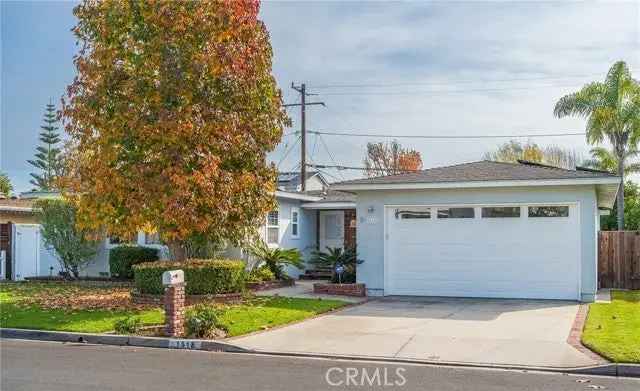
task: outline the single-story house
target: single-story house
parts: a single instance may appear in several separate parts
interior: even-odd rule
[[[597,238],[600,208],[612,208],[621,179],[609,173],[581,168],[570,170],[526,162],[510,163],[480,161],[397,175],[347,181],[332,184],[332,189],[356,194],[357,235],[357,252],[364,263],[358,266],[357,281],[365,284],[369,295],[402,295],[556,299],[594,301],[597,285]]]
[[[357,281],[365,284],[370,296],[397,295],[558,299],[593,301],[597,287],[597,236],[601,209],[612,209],[621,179],[609,173],[583,168],[569,170],[527,162],[507,163],[481,161],[396,175],[346,181],[329,185],[318,172],[307,173],[307,191],[300,192],[300,176],[293,172],[281,176],[276,194],[278,208],[267,215],[260,233],[269,246],[300,249],[307,261],[313,250],[329,247],[357,248],[358,258],[365,261],[357,267]],[[7,249],[8,238],[13,237],[13,251],[34,251],[16,242],[16,233],[31,229],[31,237],[37,236],[37,228],[28,228],[36,222],[27,219],[33,212],[24,200],[0,200],[0,249]],[[101,254],[85,273],[89,275],[108,275],[108,249],[116,243],[106,238]],[[30,275],[47,275],[53,258],[49,255],[41,255],[38,262],[28,259]],[[163,246],[142,232],[138,237],[138,244]],[[296,278],[302,271],[288,269],[289,274]],[[18,277],[14,269],[12,278],[23,278],[27,272],[20,272]],[[234,256],[246,256],[237,249]]]

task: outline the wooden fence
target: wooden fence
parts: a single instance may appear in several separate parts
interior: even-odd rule
[[[640,231],[600,231],[598,238],[598,279],[600,288],[640,289]]]

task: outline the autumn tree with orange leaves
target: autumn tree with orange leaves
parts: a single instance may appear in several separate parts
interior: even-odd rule
[[[371,177],[386,175],[391,175],[419,170],[422,169],[423,165],[420,152],[412,149],[403,148],[399,142],[395,140],[389,143],[367,143],[367,153],[364,159],[364,163],[367,175]]]
[[[151,0],[145,1],[85,0],[73,10],[79,22],[74,29],[80,48],[75,60],[78,75],[68,89],[63,108],[66,130],[71,137],[72,151],[68,160],[67,195],[77,203],[78,226],[126,238],[141,229],[158,231],[176,259],[185,258],[185,244],[193,237],[240,242],[263,222],[265,214],[274,206],[275,168],[266,163],[266,154],[274,149],[289,121],[283,109],[281,94],[272,75],[272,51],[267,30],[258,18],[259,1],[191,1]]]

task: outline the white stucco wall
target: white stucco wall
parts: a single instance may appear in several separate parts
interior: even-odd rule
[[[359,257],[365,262],[358,266],[357,278],[358,282],[365,283],[370,295],[384,295],[384,217],[385,205],[466,204],[570,202],[578,202],[580,206],[580,227],[575,228],[580,230],[581,262],[581,297],[583,301],[594,301],[597,284],[597,235],[599,223],[595,186],[579,186],[511,188],[419,190],[393,190],[359,191],[357,195],[357,246]]]
[[[305,262],[309,260],[311,255],[312,251],[316,249],[316,226],[317,212],[314,210],[306,210],[301,208],[302,201],[282,198],[278,198],[279,226],[279,247],[286,249],[295,248],[302,252]],[[294,207],[299,208],[299,234],[297,239],[293,237],[291,231],[291,212]],[[296,279],[305,270],[300,270],[289,266],[287,270],[288,275]],[[263,236],[265,232],[263,228]]]

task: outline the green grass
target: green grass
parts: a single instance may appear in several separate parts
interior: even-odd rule
[[[115,322],[130,315],[139,317],[145,325],[163,324],[164,320],[164,314],[162,310],[158,309],[137,312],[136,311],[79,310],[69,311],[58,309],[41,309],[35,306],[21,307],[11,304],[2,304],[2,311],[0,315],[0,326],[6,328],[18,328],[63,331],[97,333],[113,331]]]
[[[612,303],[597,303],[591,304],[587,321],[583,332],[582,339],[583,344],[610,360],[615,362],[640,363],[640,291],[612,291]]]
[[[244,304],[231,306],[224,310],[221,316],[221,323],[227,330],[228,336],[236,336],[285,324],[305,319],[346,305],[344,301],[336,300],[275,297],[267,297],[263,298],[257,298]]]
[[[68,309],[46,308],[26,302],[31,296],[47,294],[71,295],[79,290],[90,293],[93,288],[82,288],[52,284],[4,284],[0,285],[0,327],[80,332],[92,332],[97,333],[113,331],[115,322],[127,316],[138,316],[146,326],[164,323],[164,311],[158,308],[140,311],[131,309],[116,310],[92,309]],[[228,336],[236,336],[298,321],[344,306],[349,303],[337,300],[273,297],[257,297],[240,304],[221,307],[220,325],[227,329]]]
[[[21,303],[32,294],[46,292],[65,292],[65,286],[50,284],[28,284],[1,284],[0,289],[0,327],[79,332],[93,332],[97,333],[113,331],[115,322],[128,316],[135,316],[140,318],[145,325],[162,324],[164,320],[164,312],[160,309],[153,309],[141,311],[131,310],[114,311],[108,310],[97,310],[87,309],[81,310],[41,308],[37,305]]]

